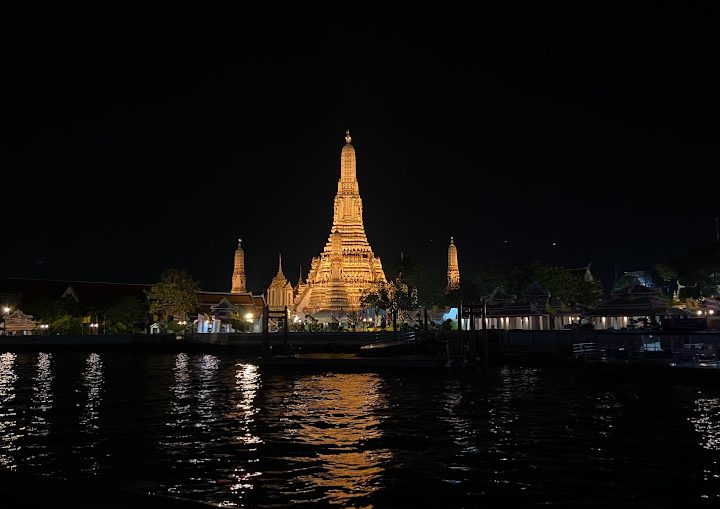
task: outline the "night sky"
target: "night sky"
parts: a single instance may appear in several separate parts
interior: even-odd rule
[[[682,252],[695,242],[713,242],[717,215],[720,93],[718,66],[720,6],[717,2],[593,4],[569,7],[501,3],[507,10],[448,7],[367,7],[362,2],[227,12],[169,9],[162,12],[63,10],[5,13],[1,23],[2,60],[0,76],[0,172],[3,233],[0,243],[0,276],[138,282],[156,282],[163,267],[186,268],[209,290],[229,290],[236,238],[244,239],[248,287],[261,292],[275,273],[279,251],[292,282],[322,249],[329,235],[345,130],[350,128],[358,160],[358,174],[368,240],[389,269],[402,251],[444,274],[449,236],[456,237],[462,274],[488,262],[540,260],[577,268],[592,261],[594,271],[607,280],[617,271],[650,269],[657,260]]]

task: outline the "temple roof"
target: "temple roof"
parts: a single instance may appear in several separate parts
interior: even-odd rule
[[[619,296],[628,295],[632,296],[649,295],[658,295],[663,292],[659,289],[655,288],[651,288],[643,285],[636,281],[635,283],[631,285],[611,292],[612,296]]]
[[[37,299],[54,299],[68,296],[85,305],[100,306],[115,302],[128,297],[134,297],[144,301],[146,297],[144,290],[149,289],[152,285],[146,284],[58,280],[7,278],[9,279],[0,279],[0,295],[6,300],[12,301],[16,304],[25,303]]]
[[[236,305],[255,305],[255,296],[249,293],[212,292],[198,291],[197,295],[201,305],[215,305],[219,303],[224,299],[230,303]]]
[[[532,299],[533,298],[537,298],[546,299],[550,297],[550,293],[542,287],[540,285],[536,280],[531,286],[527,288],[523,294],[524,297]]]
[[[586,282],[590,282],[595,281],[595,277],[590,270],[591,265],[590,261],[587,266],[583,267],[570,269],[565,269],[570,273],[576,276]]]
[[[627,316],[650,315],[662,315],[667,314],[668,307],[666,302],[651,295],[639,297],[619,297],[611,298],[603,302],[593,309],[587,309],[586,314],[592,316]]]
[[[277,273],[271,282],[270,287],[279,287],[283,288],[288,286],[292,288],[291,284],[285,276],[282,270],[282,256],[280,253],[279,258],[279,264]]]
[[[516,300],[516,297],[517,296],[505,293],[501,287],[497,287],[490,295],[488,299],[489,302],[498,303],[502,303]]]

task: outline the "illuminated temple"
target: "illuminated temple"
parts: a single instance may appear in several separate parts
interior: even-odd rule
[[[334,202],[334,213],[331,231],[327,242],[320,256],[313,258],[306,283],[300,282],[295,300],[295,313],[300,314],[311,314],[325,310],[333,312],[358,310],[361,306],[361,298],[367,292],[376,287],[378,283],[386,281],[380,258],[375,256],[365,234],[362,212],[362,200],[360,196],[356,172],[356,156],[348,129],[345,138],[346,142],[341,153],[341,169],[337,192]]]

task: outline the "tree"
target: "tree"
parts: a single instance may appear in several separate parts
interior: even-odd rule
[[[666,276],[673,275],[678,282],[684,286],[682,298],[689,297],[697,298],[711,296],[720,294],[720,253],[718,253],[718,246],[714,243],[708,243],[691,246],[685,254],[664,262],[655,267],[660,272],[657,266],[667,267]],[[661,277],[665,278],[661,272]]]
[[[138,299],[133,297],[128,297],[113,304],[105,310],[105,320],[107,333],[117,333],[132,332],[134,323],[140,322],[144,322],[147,312],[147,304]]]
[[[562,267],[544,264],[540,262],[534,262],[529,264],[494,264],[483,267],[475,274],[461,282],[460,295],[464,301],[478,301],[484,296],[489,294],[496,288],[500,287],[507,293],[517,295],[519,299],[525,290],[536,282],[555,298],[567,304],[593,305],[602,297],[602,287],[599,281],[585,281]]]
[[[80,316],[80,309],[75,300],[70,297],[62,298],[41,298],[24,304],[25,311],[33,316],[37,321],[49,324],[64,317]]]
[[[674,268],[669,265],[662,263],[658,263],[655,265],[655,269],[659,276],[662,281],[668,286],[672,281],[676,280],[678,276],[677,272]]]
[[[231,324],[233,329],[238,332],[245,332],[250,330],[251,324],[245,320],[243,316],[241,311],[233,311],[229,313],[229,320]]]
[[[41,323],[47,324],[51,333],[70,334],[75,334],[80,333],[81,329],[80,307],[76,301],[70,297],[62,298],[42,298],[29,302],[23,306],[26,312],[34,317],[34,319]]]
[[[426,306],[441,305],[445,305],[447,298],[445,291],[446,283],[443,272],[437,271],[429,270],[423,265],[418,263],[411,257],[404,255],[394,269],[390,280],[395,281],[398,277],[408,288],[406,295],[408,303],[401,305],[401,309],[415,309],[419,305]],[[412,290],[415,290],[414,303],[412,296]]]
[[[163,321],[167,322],[171,317],[186,318],[187,313],[194,311],[199,307],[199,301],[197,295],[199,288],[199,283],[183,270],[173,269],[167,269],[162,275],[160,281],[151,287],[147,294],[150,305],[150,312],[162,316]]]
[[[48,325],[51,332],[62,334],[78,334],[81,330],[82,325],[81,318],[76,316],[64,315],[52,321]]]
[[[395,316],[401,310],[412,310],[418,308],[417,290],[404,283],[399,276],[387,283],[379,283],[375,289],[361,298],[361,305],[365,307],[373,307],[377,309],[381,309],[389,313],[389,317]]]

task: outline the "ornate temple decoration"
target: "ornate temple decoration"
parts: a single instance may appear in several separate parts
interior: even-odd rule
[[[458,260],[457,249],[454,243],[453,237],[450,237],[450,244],[448,250],[447,286],[447,291],[458,289],[460,285],[460,274]]]
[[[241,245],[241,239],[238,239],[238,246],[235,252],[234,263],[234,268],[232,278],[231,293],[246,293],[246,280],[244,264],[244,252]]]
[[[293,286],[286,278],[282,270],[282,256],[279,254],[279,264],[278,271],[267,290],[267,304],[270,310],[283,310],[287,306],[290,310],[293,305],[294,293]]]
[[[312,259],[310,270],[304,287],[297,294],[295,305],[296,313],[312,313],[323,310],[338,311],[347,311],[358,310],[361,306],[361,299],[364,294],[376,287],[378,283],[386,281],[380,258],[375,256],[365,234],[362,213],[362,200],[360,196],[356,172],[356,156],[348,129],[345,138],[346,142],[341,153],[341,169],[337,192],[334,202],[334,213],[331,233],[323,251],[319,256]]]

